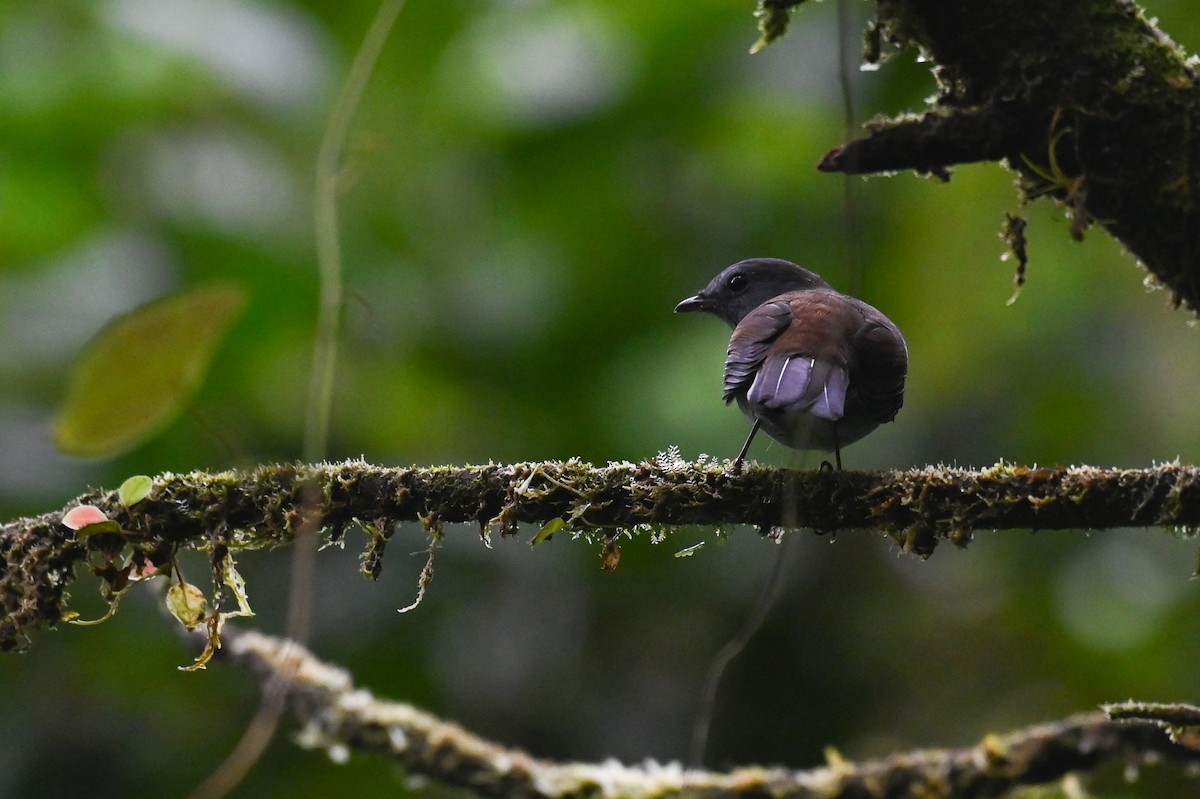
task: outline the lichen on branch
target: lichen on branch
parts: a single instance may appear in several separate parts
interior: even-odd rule
[[[612,463],[598,468],[579,460],[418,468],[379,467],[359,461],[315,465],[275,464],[244,471],[158,475],[144,498],[127,508],[115,490],[85,493],[59,511],[12,521],[0,527],[0,651],[22,648],[33,629],[59,624],[66,611],[66,592],[84,563],[107,583],[112,602],[134,577],[171,566],[180,547],[207,551],[219,576],[230,553],[288,544],[299,525],[312,525],[330,541],[341,541],[353,527],[365,531],[364,573],[375,577],[382,567],[384,548],[399,522],[420,522],[433,531],[447,524],[470,523],[482,538],[516,535],[520,525],[536,525],[542,530],[582,533],[602,546],[605,564],[613,566],[617,537],[685,525],[747,525],[763,531],[808,528],[822,534],[854,529],[883,532],[908,552],[927,558],[942,539],[964,546],[977,531],[1007,529],[1100,529],[1138,525],[1190,530],[1200,525],[1200,468],[1173,463],[1143,470],[1030,468],[1003,463],[981,471],[935,467],[888,472],[802,471],[753,466],[735,474],[728,465],[705,459],[685,463],[673,452],[639,463]],[[81,504],[93,505],[121,531],[84,535],[63,525],[63,516]],[[217,604],[226,587],[214,577]]]

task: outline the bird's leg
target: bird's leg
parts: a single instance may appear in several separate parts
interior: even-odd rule
[[[833,435],[835,447],[834,447],[836,466],[837,471],[842,471],[842,463],[840,453],[840,445],[838,440],[837,427],[837,422],[833,421]]]
[[[833,433],[835,458],[837,471],[842,471],[842,466],[840,452],[840,446],[837,434],[837,424],[835,420],[832,425]],[[835,470],[835,465],[830,463],[828,460],[824,460],[820,463],[819,471],[824,472],[831,472]]]
[[[743,462],[747,454],[753,440],[761,424],[761,419],[756,418],[744,445],[734,462],[732,469],[734,474],[740,474]]]

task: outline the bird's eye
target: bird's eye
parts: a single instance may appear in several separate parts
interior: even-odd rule
[[[747,287],[749,281],[746,275],[741,273],[733,275],[728,281],[727,284],[728,289],[734,293],[739,293]]]

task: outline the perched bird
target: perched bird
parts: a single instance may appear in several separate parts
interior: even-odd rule
[[[832,451],[841,469],[840,448],[864,437],[880,424],[893,420],[903,402],[908,356],[906,341],[895,324],[871,305],[838,292],[815,273],[782,259],[758,258],[741,261],[724,269],[701,292],[678,303],[675,312],[710,312],[733,327],[724,369],[724,400],[735,401],[754,424],[733,468],[738,472],[759,427],[776,440],[792,448]]]

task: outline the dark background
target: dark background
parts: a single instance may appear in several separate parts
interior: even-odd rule
[[[1018,211],[1011,175],[992,163],[959,168],[948,185],[906,174],[859,183],[861,230],[847,234],[843,178],[816,173],[814,163],[843,137],[833,2],[802,8],[787,38],[752,58],[751,2],[410,2],[388,44],[353,131],[341,209],[348,295],[330,454],[394,466],[547,459],[642,460],[677,444],[685,457],[735,455],[748,423],[719,399],[726,330],[716,319],[672,316],[671,308],[731,261],[762,254],[797,259],[884,310],[907,333],[912,361],[906,405],[896,421],[845,452],[847,469],[992,464],[1139,466],[1200,458],[1198,332],[1099,229],[1077,245],[1061,212],[1045,200],[1029,207],[1030,282],[1015,303],[1000,230],[1005,211]],[[44,1],[0,5],[0,501],[4,519],[60,507],[88,486],[114,487],[130,474],[238,467],[299,457],[317,292],[311,217],[313,158],[330,105],[375,5],[225,0]],[[967,552],[943,548],[927,563],[903,555],[886,537],[845,532],[834,541],[800,532],[787,549],[787,588],[764,628],[729,671],[718,704],[708,764],[819,765],[827,744],[858,760],[909,748],[952,745],[1125,698],[1196,701],[1195,546],[1154,530],[1095,533],[981,533]],[[357,576],[358,538],[320,555],[313,648],[381,696],[410,701],[538,756],[583,760],[684,758],[707,662],[744,619],[778,551],[747,529],[685,531],[627,542],[618,571],[601,574],[597,547],[565,536],[530,551],[531,528],[486,550],[472,528],[451,528],[426,603],[407,616],[426,539],[415,526],[396,534],[378,584]],[[106,625],[39,633],[28,654],[0,656],[0,796],[180,796],[200,782],[237,741],[258,700],[249,675],[220,665],[195,675],[175,670],[190,660],[154,586],[141,586]],[[238,280],[252,296],[189,411],[151,442],[111,462],[83,462],[56,454],[48,434],[77,352],[105,321],[154,297],[219,278]],[[359,756],[342,766],[279,737],[237,796],[396,796],[405,782],[389,763]],[[877,72],[855,73],[861,116],[919,108],[934,84],[913,53],[901,53]],[[288,550],[240,557],[260,628],[281,632],[290,560]],[[1198,786],[1158,767],[1128,786],[1114,767],[1097,784],[1098,796],[1193,796]],[[1200,46],[1200,17],[1187,1],[1155,0],[1148,9],[1188,49]],[[753,457],[779,465],[816,465],[762,438]],[[102,612],[93,581],[80,580],[71,600],[85,618]],[[848,235],[861,250],[863,273],[848,268]],[[689,559],[672,555],[701,540],[708,543]]]

